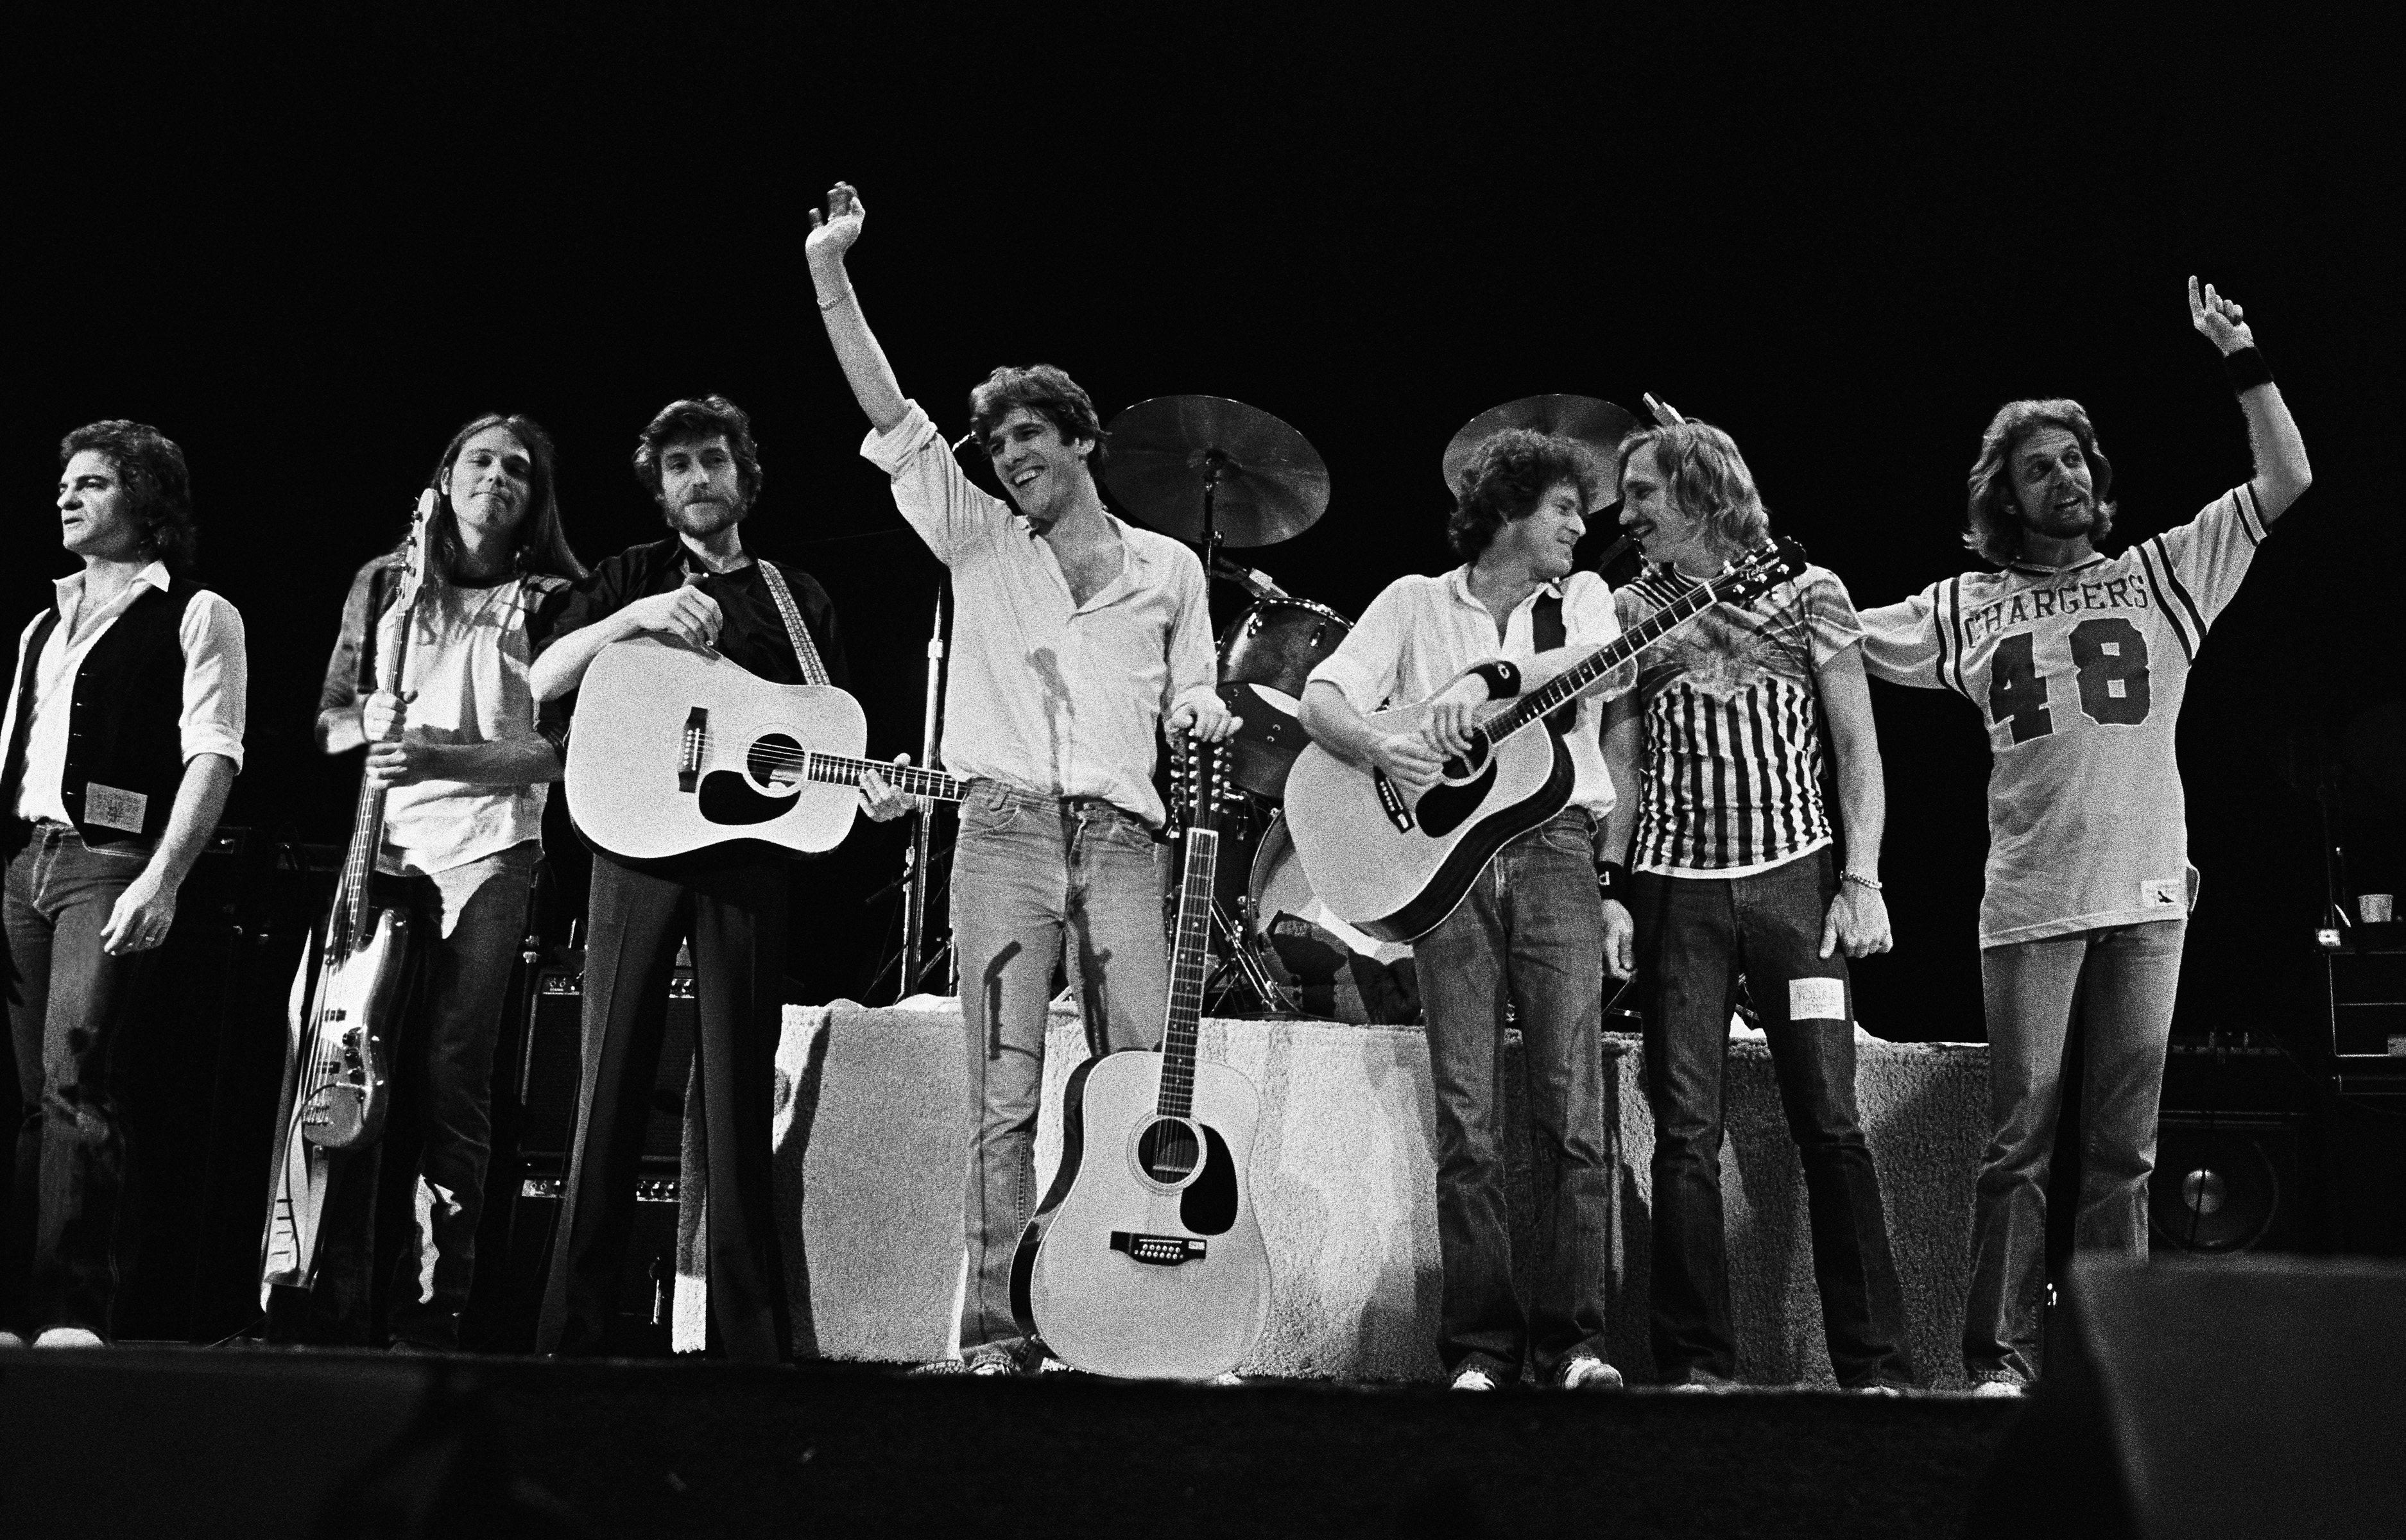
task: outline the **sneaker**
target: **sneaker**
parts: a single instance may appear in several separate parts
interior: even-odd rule
[[[1556,1388],[1567,1391],[1618,1391],[1624,1387],[1623,1378],[1618,1369],[1594,1355],[1582,1353],[1567,1359],[1556,1372],[1553,1381]]]
[[[60,1326],[44,1330],[35,1340],[33,1346],[39,1349],[95,1348],[105,1346],[104,1338],[84,1327]]]
[[[2029,1389],[2020,1379],[2010,1378],[1988,1378],[1976,1381],[1970,1392],[1974,1398],[1992,1399],[2017,1399],[2026,1397]]]
[[[1720,1393],[1735,1390],[1736,1382],[1708,1371],[1700,1369],[1691,1369],[1678,1378],[1663,1382],[1662,1389],[1676,1392],[1697,1393]]]
[[[1454,1375],[1449,1388],[1453,1391],[1490,1392],[1496,1389],[1496,1381],[1488,1370],[1476,1365],[1466,1365]]]
[[[1847,1393],[1870,1396],[1901,1397],[1905,1393],[1902,1387],[1883,1382],[1874,1382],[1856,1386],[1843,1387]]]

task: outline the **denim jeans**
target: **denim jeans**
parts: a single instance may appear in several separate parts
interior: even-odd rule
[[[1723,1134],[1723,1070],[1734,986],[1742,969],[1763,1022],[1790,1134],[1798,1148],[1807,1193],[1815,1271],[1833,1370],[1842,1386],[1913,1383],[1904,1313],[1874,1163],[1861,1125],[1855,1095],[1854,1027],[1844,953],[1818,956],[1824,919],[1837,884],[1827,847],[1762,873],[1728,880],[1636,874],[1631,884],[1638,968],[1646,997],[1645,1057],[1656,1142],[1652,1157],[1651,1337],[1659,1375],[1666,1383],[1701,1374],[1731,1379],[1735,1374],[1720,1172]],[[1834,981],[1844,1018],[1791,1020],[1792,981]]]
[[[28,841],[7,860],[5,877],[5,925],[8,953],[8,1008],[21,1109],[15,1145],[12,1209],[0,1272],[0,1326],[33,1331],[72,1325],[107,1337],[121,1265],[130,1251],[132,1151],[115,1095],[115,1056],[155,950],[114,955],[103,953],[100,937],[121,893],[148,864],[152,849],[146,841],[88,848],[73,827],[45,821],[29,826],[10,820]]]
[[[375,1335],[372,1304],[376,1234],[399,1228],[403,1241],[391,1265],[387,1318],[391,1339],[434,1349],[454,1348],[471,1286],[491,1144],[490,1089],[502,1006],[523,934],[538,845],[529,841],[441,872],[377,879],[380,899],[405,906],[410,918],[411,982],[393,1055],[394,1100],[384,1136],[374,1145],[334,1158],[310,1305],[309,1337],[321,1342],[368,1344]],[[400,1224],[377,1223],[378,1209],[400,1205]]]
[[[1018,1239],[1038,1201],[1033,1160],[1052,979],[1066,947],[1092,1053],[1155,1047],[1164,1032],[1168,987],[1164,897],[1167,850],[1135,816],[1100,800],[1041,798],[981,780],[963,804],[950,897],[966,1033],[970,1135],[963,1220],[969,1268],[960,1335],[962,1350],[1022,1347],[1010,1303],[1010,1272]]]
[[[1596,885],[1591,815],[1573,809],[1507,845],[1493,858],[1455,911],[1414,946],[1425,1007],[1436,1116],[1437,1207],[1442,1273],[1439,1356],[1449,1373],[1475,1366],[1507,1383],[1518,1379],[1525,1355],[1543,1379],[1577,1351],[1604,1355],[1610,1173],[1605,1141],[1602,1076],[1602,910]],[[1521,1032],[1532,1129],[1556,1154],[1556,1190],[1537,1204],[1539,1224],[1526,1310],[1515,1293],[1505,1194],[1503,1050],[1507,1000]]]
[[[1989,1045],[1992,1136],[1978,1177],[1972,1274],[1963,1335],[1964,1366],[1973,1378],[2030,1381],[2038,1377],[2045,1274],[2046,1186],[2062,1092],[2062,1067],[2075,1005],[2084,1026],[2084,1076],[2081,1093],[2081,1177],[2074,1246],[2144,1256],[2148,1249],[2148,1183],[2153,1169],[2161,1084],[2187,925],[2181,917],[1984,949],[1982,969]]]

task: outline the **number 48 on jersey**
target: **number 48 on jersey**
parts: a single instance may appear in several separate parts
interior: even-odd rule
[[[2070,629],[2069,642],[2082,711],[2095,723],[2133,726],[2146,720],[2151,705],[2147,647],[2143,633],[2127,618],[2111,616],[2085,619]],[[2045,678],[2036,667],[2034,635],[2027,631],[1999,640],[1991,655],[1988,708],[1993,725],[2010,725],[2012,745],[2048,735],[2056,730]]]

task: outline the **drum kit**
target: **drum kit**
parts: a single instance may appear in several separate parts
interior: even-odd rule
[[[1155,397],[1127,407],[1108,425],[1110,454],[1101,479],[1119,505],[1152,528],[1201,547],[1206,572],[1246,591],[1253,600],[1218,636],[1218,694],[1242,724],[1232,746],[1231,777],[1246,795],[1243,810],[1223,827],[1233,859],[1224,860],[1215,927],[1222,949],[1223,994],[1239,985],[1266,1010],[1297,1010],[1297,983],[1269,942],[1275,922],[1287,915],[1321,928],[1358,955],[1389,964],[1409,955],[1409,948],[1378,941],[1346,925],[1316,899],[1285,830],[1280,805],[1289,772],[1306,742],[1297,713],[1309,675],[1349,634],[1352,621],[1329,606],[1288,594],[1264,573],[1229,560],[1224,549],[1253,550],[1285,542],[1309,529],[1326,511],[1331,492],[1326,463],[1301,433],[1267,411],[1207,394]],[[1591,397],[1546,394],[1506,403],[1474,417],[1449,442],[1442,464],[1449,490],[1483,440],[1507,428],[1534,428],[1581,442],[1607,462],[1636,421],[1618,405]]]

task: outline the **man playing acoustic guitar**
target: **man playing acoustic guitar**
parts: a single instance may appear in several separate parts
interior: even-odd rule
[[[1436,1104],[1439,1236],[1443,1276],[1439,1355],[1455,1389],[1485,1390],[1518,1381],[1525,1355],[1543,1382],[1568,1389],[1617,1389],[1621,1376],[1604,1359],[1608,1185],[1602,1082],[1602,959],[1607,943],[1594,868],[1594,830],[1616,800],[1599,749],[1600,691],[1581,699],[1564,735],[1574,770],[1569,807],[1496,853],[1452,914],[1416,941]],[[1404,576],[1375,599],[1336,653],[1310,673],[1299,720],[1320,746],[1353,766],[1377,766],[1411,798],[1437,781],[1445,759],[1468,748],[1474,712],[1494,694],[1516,693],[1494,666],[1508,659],[1530,689],[1619,634],[1611,596],[1599,576],[1573,571],[1573,548],[1601,491],[1602,473],[1579,445],[1526,430],[1505,430],[1482,443],[1465,472],[1447,533],[1465,564],[1441,576]],[[1532,1123],[1555,1150],[1558,1185],[1526,1315],[1514,1292],[1506,1213],[1501,1053],[1507,999],[1516,1007],[1526,1056]],[[1421,733],[1384,731],[1366,715],[1390,699],[1439,703]]]
[[[1017,510],[972,486],[921,407],[906,399],[864,318],[844,265],[866,215],[853,188],[837,183],[824,218],[814,209],[806,254],[836,359],[872,427],[862,453],[889,475],[899,511],[952,574],[955,617],[941,752],[947,770],[973,783],[962,809],[950,901],[967,1034],[973,1132],[963,1222],[969,1261],[959,1346],[969,1371],[998,1375],[1036,1365],[1039,1351],[1016,1328],[1009,1292],[1013,1251],[1038,1200],[1032,1162],[1052,977],[1068,936],[1090,1041],[1097,1051],[1155,1046],[1168,999],[1158,830],[1166,812],[1151,783],[1158,732],[1224,741],[1238,724],[1213,694],[1216,676],[1202,563],[1174,539],[1123,524],[1103,507],[1092,473],[1108,451],[1088,395],[1054,366],[998,369],[970,394],[971,424]]]
[[[637,1173],[664,1029],[667,996],[677,942],[689,934],[696,966],[696,1049],[708,1165],[707,1264],[711,1335],[730,1360],[775,1363],[790,1356],[785,1278],[771,1211],[771,1088],[782,1013],[787,910],[786,856],[772,847],[740,841],[671,859],[635,863],[595,852],[583,998],[584,1077],[568,1192],[538,1331],[537,1350],[566,1355],[601,1352],[630,1232]],[[670,403],[643,431],[633,463],[675,534],[611,558],[537,615],[533,688],[559,742],[570,699],[598,653],[612,642],[649,633],[717,653],[772,684],[845,684],[845,657],[831,602],[809,574],[753,559],[740,532],[763,481],[747,414],[715,395]],[[872,777],[862,784],[866,810],[881,822],[900,815],[908,802]]]

